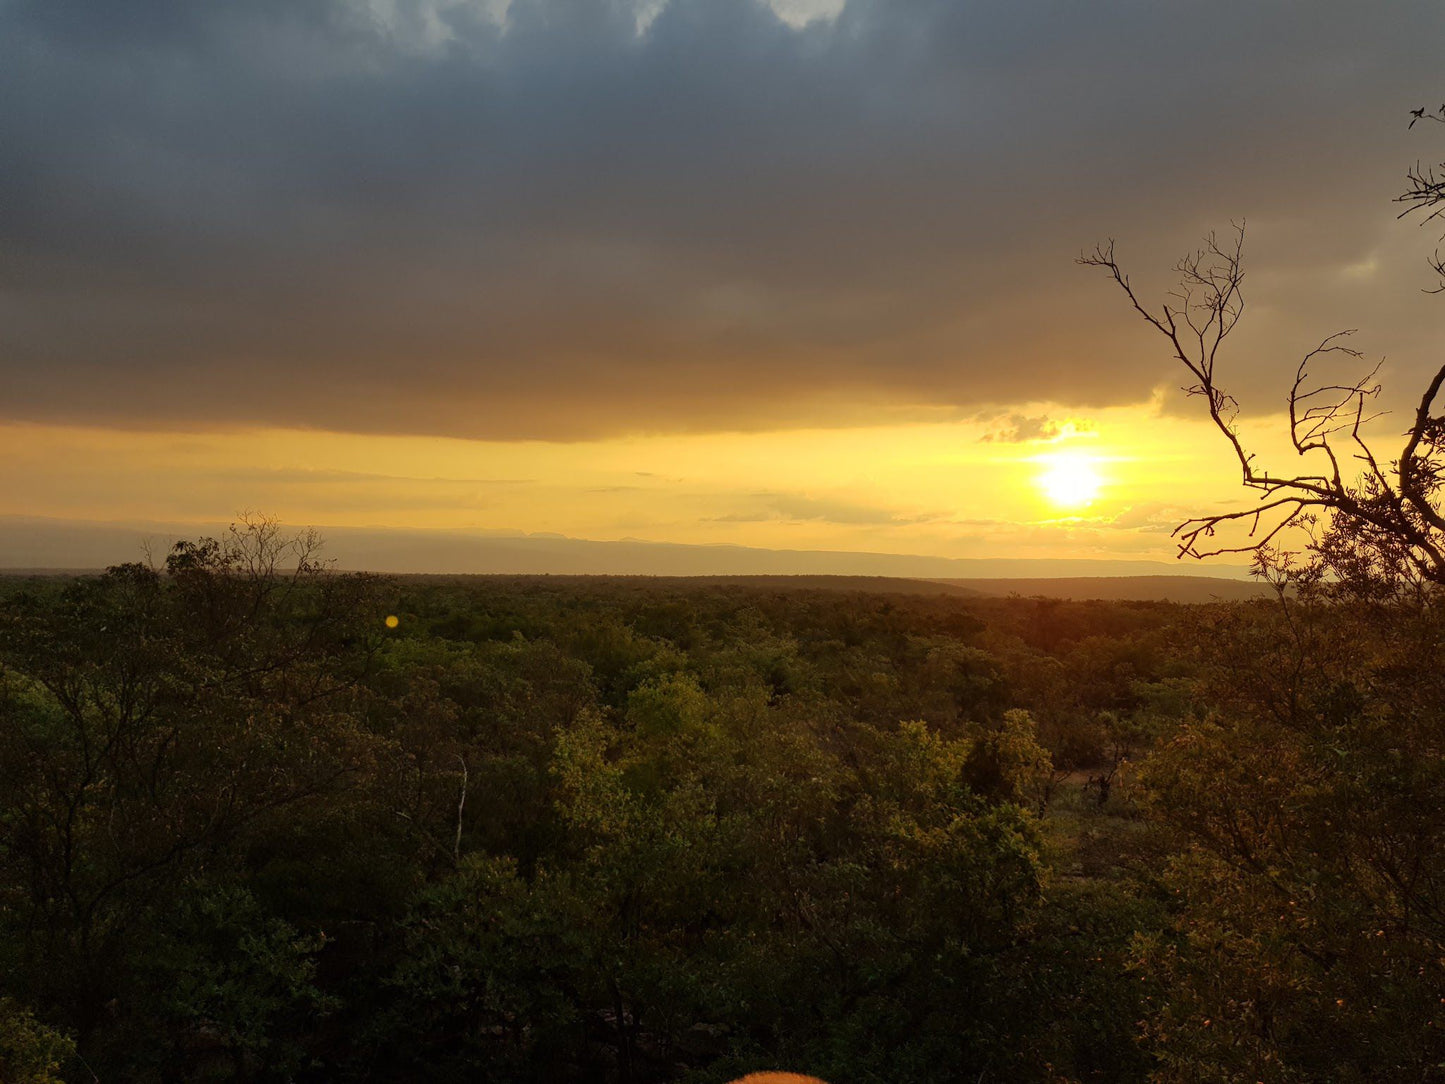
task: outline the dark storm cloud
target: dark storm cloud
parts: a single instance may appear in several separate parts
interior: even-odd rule
[[[1409,162],[1438,153],[1438,131],[1404,132],[1405,109],[1441,97],[1442,8],[1434,2],[1123,0],[851,0],[839,15],[796,29],[754,0],[671,0],[641,32],[635,6],[607,0],[514,0],[502,25],[483,2],[260,0],[211,5],[172,0],[0,0],[0,414],[12,418],[150,425],[268,423],[352,430],[567,439],[626,430],[855,422],[899,405],[960,408],[1050,399],[1086,406],[1139,400],[1174,374],[1097,278],[1071,266],[1076,251],[1111,233],[1141,272],[1165,266],[1206,227],[1250,215],[1258,311],[1243,370],[1347,322],[1408,366],[1434,310],[1418,293],[1429,239],[1394,225],[1389,200]]]

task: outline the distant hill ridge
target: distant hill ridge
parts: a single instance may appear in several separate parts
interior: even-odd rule
[[[1127,576],[967,579],[944,581],[948,584],[992,596],[1039,596],[1080,600],[1150,600],[1189,603],[1244,600],[1274,597],[1275,591],[1269,584],[1258,581],[1194,575],[1146,575]]]
[[[1265,583],[1204,576],[1159,576],[998,578],[943,580],[910,578],[816,575],[750,575],[724,576],[434,574],[400,574],[406,578],[446,582],[488,580],[586,586],[600,582],[649,588],[715,586],[784,591],[820,591],[888,595],[947,595],[972,598],[1039,597],[1084,601],[1159,601],[1190,603],[1244,600],[1273,597],[1274,591]]]
[[[999,580],[1015,581],[1017,593],[1035,593],[1028,585],[1036,581],[1142,577],[1248,583],[1244,567],[1224,565],[1088,558],[1043,559],[960,558],[865,552],[768,549],[730,545],[700,545],[633,540],[603,541],[499,532],[337,527],[321,527],[327,550],[341,569],[396,573],[541,575],[760,576],[887,578],[939,582],[975,588],[974,581],[991,581],[984,593],[994,594]],[[122,524],[0,515],[0,569],[93,569],[144,558],[147,549],[159,559],[175,540],[224,531],[225,524]],[[1058,590],[1074,589],[1058,582]]]
[[[805,575],[667,576],[590,574],[424,573],[395,573],[403,578],[442,581],[489,579],[513,582],[520,580],[554,584],[635,583],[641,588],[714,586],[783,591],[829,591],[887,595],[948,595],[973,598],[994,597],[1040,597],[1084,601],[1161,601],[1183,603],[1235,601],[1272,597],[1275,591],[1264,583],[1205,576],[1132,576],[941,579],[937,580],[879,576]],[[27,577],[73,576],[97,573],[100,569],[0,568],[0,576]]]

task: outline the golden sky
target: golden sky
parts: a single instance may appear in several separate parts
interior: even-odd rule
[[[275,429],[164,433],[22,424],[0,426],[0,515],[103,521],[210,525],[256,509],[295,525],[550,531],[572,537],[901,553],[954,557],[1082,557],[1170,559],[1169,530],[1184,516],[1238,502],[1237,477],[1216,434],[1200,421],[1165,415],[1154,405],[1114,408],[1046,424],[1050,404],[1026,404],[1034,412],[982,422],[941,422],[881,427],[641,436],[586,442],[498,442]],[[1280,418],[1253,423],[1250,433],[1263,447],[1278,446]]]

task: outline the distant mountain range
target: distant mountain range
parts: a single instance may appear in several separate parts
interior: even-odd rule
[[[803,576],[884,577],[947,582],[978,591],[978,580],[992,581],[984,593],[1046,593],[1032,587],[1043,578],[1072,593],[1082,585],[1060,581],[1161,577],[1175,581],[1200,579],[1224,585],[1219,593],[1258,592],[1243,567],[1225,564],[1099,559],[952,558],[886,553],[766,549],[731,545],[695,545],[634,540],[596,541],[557,536],[507,532],[334,527],[322,529],[327,551],[341,569],[396,573],[544,575],[638,575],[676,577]],[[225,525],[125,524],[0,515],[0,570],[87,570],[144,558],[148,550],[160,561],[175,540],[219,532]],[[1107,592],[1127,589],[1095,582],[1090,590]]]

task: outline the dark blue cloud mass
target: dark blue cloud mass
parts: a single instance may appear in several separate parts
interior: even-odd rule
[[[566,439],[623,431],[848,422],[915,409],[965,413],[1035,399],[1085,406],[1142,400],[1174,374],[1097,280],[1072,266],[1074,253],[1111,233],[1142,270],[1165,267],[1206,227],[1250,217],[1257,316],[1239,365],[1247,389],[1341,322],[1360,325],[1411,374],[1440,308],[1419,296],[1430,238],[1395,224],[1390,202],[1409,163],[1441,153],[1436,130],[1405,132],[1406,109],[1444,97],[1445,8],[1423,0],[1361,4],[1348,0],[853,0],[810,21],[757,0],[372,0],[138,0],[0,0],[0,417],[133,425],[280,424],[351,430]]]

